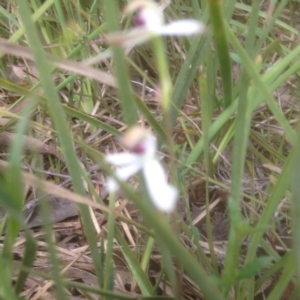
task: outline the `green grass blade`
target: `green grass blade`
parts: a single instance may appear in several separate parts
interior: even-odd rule
[[[49,211],[51,211],[49,203],[47,201],[47,197],[42,197],[45,195],[41,195],[41,200],[39,204],[39,211],[43,219],[43,227],[45,234],[45,239],[47,243],[47,250],[49,254],[49,259],[51,266],[52,279],[55,284],[55,292],[57,299],[67,300],[68,298],[64,287],[62,283],[63,278],[61,274],[60,264],[57,255],[55,244],[53,240],[53,233],[51,225],[51,219],[50,221]]]
[[[170,120],[171,126],[174,126],[176,120],[178,115],[178,112],[181,108],[184,103],[186,95],[191,85],[197,74],[200,63],[204,59],[207,48],[210,44],[211,40],[211,34],[208,33],[207,35],[194,38],[188,51],[186,59],[181,67],[180,71],[178,75],[175,83],[173,87],[172,97],[171,101],[176,108],[171,107],[170,112]],[[164,119],[163,126],[164,128],[165,121]]]
[[[22,266],[26,267],[23,270],[21,267],[21,270],[18,276],[15,286],[15,290],[18,295],[22,290],[27,279],[30,273],[27,270],[31,268],[35,259],[37,248],[37,246],[35,240],[32,236],[30,232],[26,231],[26,238],[24,254],[22,262]]]
[[[280,278],[272,290],[267,299],[268,300],[278,300],[283,299],[284,295],[283,295],[288,284],[293,278],[292,278],[297,268],[296,264],[295,263],[295,253],[292,253],[288,258],[287,262],[280,277]]]
[[[18,219],[21,213],[22,215],[24,198],[23,193],[23,187],[21,175],[21,159],[23,151],[23,136],[25,133],[29,120],[31,105],[26,109],[26,116],[22,119],[20,121],[16,129],[16,132],[9,148],[10,157],[9,160],[8,168],[6,172],[6,179],[3,188],[3,192],[6,192],[10,199],[1,199],[4,201],[10,200],[12,202],[7,206],[13,205],[16,211],[14,212],[17,214],[18,218],[15,218],[14,215],[11,215],[8,222],[3,248],[1,255],[8,263],[13,259],[13,246],[18,235],[20,229],[23,224],[22,219]]]
[[[1,15],[9,20],[14,26],[19,27],[19,24],[14,15],[10,13],[2,6],[0,6],[0,15]]]
[[[287,263],[289,259],[289,255],[290,257],[292,254],[292,252],[289,252],[277,261],[273,264],[274,265],[261,275],[257,281],[256,279],[255,286],[255,291],[259,291],[258,290],[263,288],[263,284],[267,282],[271,277],[275,275],[276,272],[280,271]]]
[[[0,275],[1,279],[0,292],[0,299],[22,300],[22,298],[17,296],[12,285],[12,279],[11,281],[12,275],[10,271],[11,267],[10,262],[5,260],[5,259],[1,254],[0,256]]]
[[[107,245],[106,249],[105,266],[105,283],[104,288],[107,290],[113,290],[113,282],[112,278],[114,278],[114,264],[112,255],[113,255],[114,236],[115,230],[115,217],[113,214],[109,214],[108,218],[107,235]],[[113,211],[115,208],[115,197],[116,197],[115,193],[111,193],[110,195],[109,204],[109,208]]]
[[[253,1],[252,2],[252,7],[250,19],[248,29],[247,36],[245,44],[245,48],[251,59],[252,58],[253,59],[256,53],[255,52],[254,45],[256,37],[256,31],[258,24],[258,19],[260,6],[261,2],[259,0],[255,0]]]
[[[264,224],[268,224],[272,217],[277,207],[283,196],[286,192],[291,183],[293,172],[295,164],[295,151],[292,151],[289,155],[285,162],[285,164],[273,188],[272,188],[270,196],[268,198],[268,202],[264,210],[261,215],[259,220],[256,226],[258,229],[264,227]],[[252,235],[245,261],[245,263],[252,261],[255,257],[256,251],[260,241],[263,235],[263,230],[259,230]]]
[[[300,183],[299,185],[300,179],[300,127],[298,124],[297,137],[297,142],[295,146],[295,157],[294,164],[295,162],[293,174],[292,189],[293,212],[292,215],[293,221],[293,225],[294,249],[298,276],[300,276],[300,236],[299,232],[300,224]]]
[[[203,135],[204,147],[204,158],[206,178],[205,199],[206,197],[206,224],[208,241],[209,245],[209,249],[213,267],[216,275],[218,273],[218,269],[216,257],[214,250],[212,230],[211,225],[211,221],[209,207],[209,182],[208,178],[213,174],[213,166],[211,157],[210,152],[209,129],[211,125],[212,112],[211,107],[212,98],[209,95],[207,80],[207,78],[204,73],[200,71],[199,74],[199,85],[201,104],[201,114]]]
[[[136,109],[134,103],[134,99],[132,91],[130,85],[129,73],[126,64],[126,62],[123,50],[119,47],[115,46],[112,47],[114,63],[115,70],[115,74],[118,81],[119,95],[123,109],[124,119],[126,124],[130,126],[136,124],[137,120],[137,116]],[[119,30],[118,19],[119,21],[119,12],[117,8],[117,3],[113,1],[109,0],[104,0],[103,4],[105,11],[105,15],[108,25],[108,29],[112,32]]]
[[[249,79],[245,72],[242,76],[242,81],[240,96],[238,100],[238,107],[236,119],[236,128],[241,129],[235,131],[235,133],[232,156],[234,157],[232,164],[232,179],[231,194],[228,205],[231,224],[230,228],[229,237],[225,261],[224,274],[224,280],[228,287],[230,286],[230,282],[232,282],[234,275],[238,268],[239,258],[238,252],[239,253],[241,238],[239,231],[239,228],[242,222],[240,212],[240,204],[242,184],[248,139],[251,122],[251,112],[249,109],[249,104],[250,100],[248,97],[248,91]]]
[[[133,254],[132,251],[128,245],[121,232],[117,229],[116,232],[116,237],[121,247],[122,252],[128,264],[130,269],[133,273],[133,275],[142,292],[143,296],[150,296],[152,292],[152,286],[149,280],[141,267],[141,265]]]
[[[224,100],[224,107],[227,108],[233,102],[232,95],[232,89],[231,66],[231,61],[229,53],[229,47],[227,38],[227,34],[224,28],[225,19],[224,19],[220,0],[209,0],[208,5],[210,14],[210,18],[212,23],[214,38],[215,43],[220,66],[220,71],[222,79],[223,84]]]
[[[28,1],[18,0],[19,6],[19,11],[23,21],[24,27],[26,28],[27,34],[36,63],[40,73],[40,76],[45,93],[52,121],[58,132],[59,141],[66,158],[66,162],[71,175],[74,189],[78,194],[85,195],[85,191],[81,176],[81,169],[78,163],[72,140],[67,125],[64,112],[50,74],[50,69],[46,59],[44,51],[41,44],[36,30],[30,16],[30,11],[27,2]],[[79,205],[80,213],[92,254],[95,266],[99,263],[99,253],[97,247],[97,242],[92,221],[90,217],[89,210],[86,206]],[[58,287],[62,290],[58,275],[55,278]]]
[[[265,102],[266,101],[270,109],[282,127],[285,132],[287,136],[294,145],[295,141],[295,133],[291,128],[288,122],[278,107],[273,97],[271,92],[261,79],[258,73],[253,64],[238,40],[231,31],[231,30],[227,25],[226,31],[228,35],[230,42],[237,52],[241,59],[243,66],[244,64],[245,70],[248,74],[253,80],[257,88],[265,98]]]

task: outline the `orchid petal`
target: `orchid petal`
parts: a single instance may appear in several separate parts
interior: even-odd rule
[[[119,167],[124,167],[131,164],[134,164],[140,160],[140,156],[135,154],[126,152],[121,152],[123,153],[108,154],[105,158],[106,161],[114,166]]]
[[[154,158],[157,148],[156,142],[156,138],[151,134],[150,134],[140,143],[142,148],[145,149],[144,152],[145,156],[147,156],[149,158]]]
[[[125,167],[120,168],[116,170],[115,174],[118,179],[122,181],[126,181],[128,179],[133,175],[139,171],[142,167],[143,161],[140,159],[133,163],[128,165]],[[116,192],[119,187],[118,183],[117,182],[114,178],[108,178],[107,183],[107,187],[110,192]]]
[[[117,169],[116,172],[116,177],[123,181],[127,180],[130,177],[136,173],[142,168],[143,162],[142,160],[138,160],[133,164],[131,164],[125,167]]]
[[[107,189],[110,193],[114,193],[118,190],[119,186],[117,182],[114,178],[109,177],[107,180]]]
[[[204,32],[205,28],[204,24],[200,22],[199,21],[186,19],[187,20],[180,20],[172,22],[161,27],[160,28],[158,33],[157,31],[157,34],[166,35],[175,35],[179,36],[183,35],[187,36],[189,35],[200,34]]]
[[[169,212],[173,210],[175,206],[177,198],[177,191],[173,186],[169,185],[166,179],[166,175],[162,166],[158,160],[154,159],[149,159],[144,162],[143,167],[143,172],[145,179],[145,181],[149,195],[155,206],[160,210],[164,212]]]

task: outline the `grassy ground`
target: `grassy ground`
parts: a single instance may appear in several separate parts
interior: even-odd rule
[[[0,198],[1,234],[0,273],[0,299],[269,299],[298,299],[300,294],[299,280],[300,270],[300,130],[298,125],[299,111],[299,4],[295,1],[229,1],[225,7],[218,1],[187,0],[161,1],[166,23],[183,18],[198,19],[207,25],[204,34],[191,37],[156,37],[141,45],[126,47],[110,46],[109,32],[129,29],[132,25],[132,14],[125,18],[121,11],[129,1],[95,0],[12,0],[0,1],[1,125],[0,139],[1,155]],[[177,209],[169,214],[160,213],[151,203],[142,176],[136,176],[127,183],[121,183],[121,191],[114,194],[107,190],[106,179],[114,173],[104,159],[106,154],[126,151],[119,138],[134,124],[151,128],[158,141],[158,153],[173,185],[177,188],[179,195]]]

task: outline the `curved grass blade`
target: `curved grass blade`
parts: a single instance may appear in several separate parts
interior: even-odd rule
[[[39,39],[37,31],[31,19],[31,13],[27,1],[18,0],[19,8],[19,12],[22,19],[36,64],[38,68],[45,94],[47,98],[47,102],[50,113],[51,119],[58,132],[59,141],[66,159],[67,166],[70,172],[75,192],[81,195],[85,195],[85,191],[82,180],[81,175],[82,170],[78,162],[69,130],[65,119],[65,115],[57,93],[50,73],[50,69],[46,59],[46,55]],[[81,205],[79,205],[80,214],[92,255],[97,275],[97,266],[100,262],[99,253],[97,247],[97,241],[96,236],[88,207]],[[64,291],[61,282],[61,277],[57,266],[54,270],[54,278],[59,296],[64,297]],[[100,282],[99,276],[98,281]]]

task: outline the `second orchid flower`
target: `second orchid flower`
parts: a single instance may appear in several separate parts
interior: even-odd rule
[[[114,33],[110,34],[106,37],[108,42],[113,45],[121,45],[125,47],[132,47],[136,45],[141,44],[149,40],[153,37],[162,35],[167,36],[185,36],[198,34],[202,34],[205,30],[204,24],[199,21],[190,19],[184,19],[171,22],[167,24],[164,23],[164,16],[158,4],[151,0],[133,0],[128,3],[124,10],[124,14],[136,13],[133,22],[135,26],[133,29],[126,30],[119,33]]]

